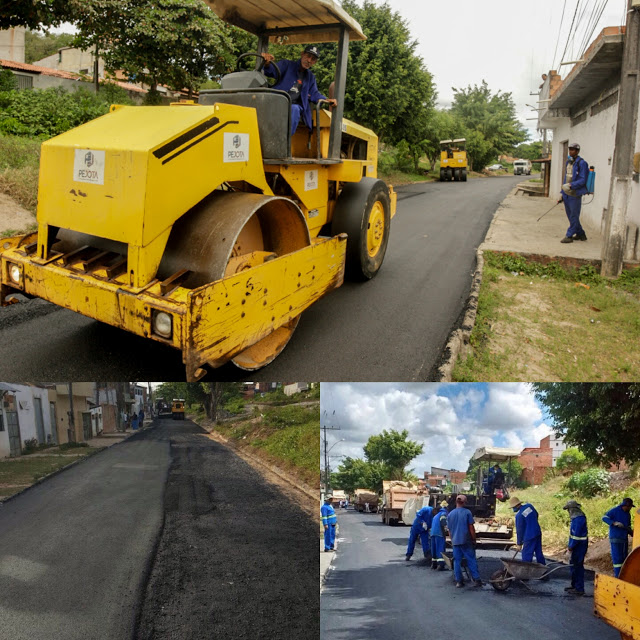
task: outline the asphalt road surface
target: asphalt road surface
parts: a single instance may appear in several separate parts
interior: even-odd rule
[[[231,451],[207,438],[201,429],[189,421],[164,420],[124,442],[102,452],[31,489],[0,507],[0,640],[127,640],[161,640],[318,638],[319,600],[317,581],[317,523]]]
[[[570,584],[569,569],[564,567],[549,576],[547,581],[531,580],[527,583],[531,591],[518,582],[504,592],[497,592],[488,584],[476,589],[468,584],[462,589],[455,588],[452,571],[436,572],[423,560],[419,542],[411,562],[404,559],[410,527],[382,525],[379,515],[340,511],[339,516],[338,550],[321,595],[321,640],[401,640],[432,636],[454,640],[496,637],[523,640],[573,640],[591,638],[602,640],[619,640],[618,632],[593,616],[593,574],[587,571],[586,590],[588,595],[582,598],[566,595],[563,588]],[[481,579],[488,580],[493,572],[502,567],[499,557],[513,557],[512,553],[478,548],[477,555]]]
[[[347,282],[304,312],[290,343],[272,364],[258,372],[246,373],[229,364],[210,373],[207,379],[263,381],[289,379],[333,381],[421,381],[431,379],[449,334],[457,322],[468,295],[476,260],[476,250],[483,240],[495,209],[522,177],[506,176],[461,182],[425,183],[398,187],[398,211],[392,222],[390,241],[382,270],[373,280],[365,283]],[[112,379],[183,380],[185,375],[180,352],[37,300],[0,309],[0,379]]]

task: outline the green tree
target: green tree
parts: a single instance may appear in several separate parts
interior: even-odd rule
[[[25,33],[25,62],[29,63],[33,63],[53,54],[55,54],[60,48],[72,46],[76,37],[72,34],[66,33],[55,34],[49,33],[41,33],[36,31],[28,30]]]
[[[349,493],[353,493],[355,489],[360,488],[370,489],[379,493],[382,491],[383,481],[386,477],[387,471],[384,465],[379,462],[368,462],[359,458],[346,457],[342,462],[335,473],[331,474],[331,487],[342,489]]]
[[[575,446],[583,452],[590,461],[603,464],[617,463],[624,459],[630,464],[640,460],[640,383],[534,383],[533,387],[537,399],[546,407],[554,422],[554,430],[557,435],[562,436],[567,444]]]
[[[433,171],[440,158],[440,141],[442,140],[466,137],[466,130],[460,122],[447,110],[434,110],[430,114],[426,124],[425,153],[430,163],[430,170]]]
[[[557,468],[562,471],[567,471],[573,473],[578,472],[583,470],[587,464],[586,456],[577,448],[568,448],[561,454],[556,463]]]
[[[467,138],[467,148],[472,168],[476,170],[484,166],[501,154],[513,151],[516,146],[527,140],[528,134],[522,124],[517,120],[515,107],[511,93],[491,92],[484,80],[480,86],[470,86],[465,89],[453,88],[454,96],[451,113],[458,116],[470,133]]]
[[[124,4],[121,0],[90,0],[82,5],[77,24],[79,30],[78,43],[81,48],[94,50],[97,46],[109,71],[122,70],[130,77],[148,84],[153,92],[160,83],[176,90],[186,88],[193,91],[210,76],[226,71],[232,64],[230,32],[201,0],[130,0]]]
[[[365,457],[367,461],[380,463],[384,465],[389,475],[386,479],[401,480],[407,472],[406,467],[412,460],[423,452],[424,445],[408,439],[409,434],[407,430],[400,431],[392,430],[384,430],[379,434],[370,437],[364,448]]]
[[[514,152],[514,155],[522,159],[526,159],[533,161],[541,158],[542,154],[542,148],[543,144],[541,140],[529,143],[524,143],[517,146]]]
[[[71,22],[75,19],[76,0],[0,0],[0,30],[7,29],[17,26],[23,26],[33,29],[37,29],[41,27],[56,26],[64,22]]]

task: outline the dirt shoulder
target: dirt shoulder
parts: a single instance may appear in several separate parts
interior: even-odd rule
[[[36,221],[36,217],[9,196],[0,191],[0,237],[17,234],[27,231],[35,225]]]

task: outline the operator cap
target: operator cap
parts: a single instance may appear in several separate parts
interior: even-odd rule
[[[635,507],[632,498],[627,497],[623,499],[622,504],[625,506]]]
[[[317,46],[315,45],[307,45],[304,50],[304,53],[308,53],[315,56],[318,60],[319,58],[319,51]]]
[[[458,495],[456,499],[456,503],[461,504],[466,504],[467,500],[467,499],[466,495],[461,494],[459,495]]]
[[[568,148],[571,149],[575,149],[579,151],[580,150],[580,146],[578,143],[574,142],[575,143],[571,143]]]
[[[574,500],[569,500],[563,507],[564,510],[579,508],[581,507],[581,504]]]

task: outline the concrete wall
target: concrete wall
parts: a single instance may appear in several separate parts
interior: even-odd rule
[[[540,441],[540,448],[548,448],[552,449],[553,462],[553,466],[555,467],[558,459],[567,448],[566,444],[562,438],[558,438],[553,435],[549,435]]]
[[[94,56],[92,52],[73,48],[62,48],[56,53],[35,62],[33,64],[42,67],[75,73],[84,73],[93,76],[94,60]],[[104,61],[99,57],[99,77],[104,78]]]
[[[518,458],[518,462],[522,465],[523,469],[522,478],[530,484],[540,484],[544,478],[547,468],[553,467],[553,450],[550,448],[525,448]]]
[[[25,61],[25,27],[15,27],[15,28],[0,31],[0,58],[7,60],[24,63]]]

